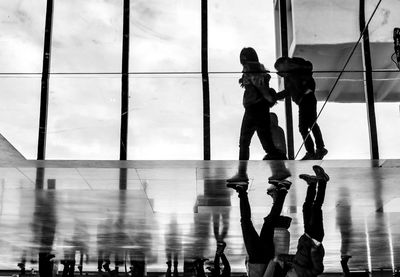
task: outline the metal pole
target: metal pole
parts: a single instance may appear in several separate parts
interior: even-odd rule
[[[121,94],[121,118],[120,141],[120,160],[126,160],[127,158],[128,130],[128,120],[129,98],[129,45],[130,33],[129,29],[130,15],[130,0],[124,0],[123,13],[123,34],[122,61]]]
[[[293,160],[294,158],[294,146],[293,127],[292,106],[291,97],[287,96],[285,99],[285,105],[286,125],[287,147],[288,159]],[[280,0],[279,3],[280,26],[281,48],[281,53],[283,57],[288,57],[288,45],[287,22],[287,9],[286,0]],[[285,86],[286,88],[286,83]]]
[[[49,81],[49,77],[51,54],[52,26],[53,10],[53,0],[47,0],[46,14],[45,29],[44,41],[43,64],[42,68],[41,89],[40,109],[39,124],[38,144],[37,159],[40,160],[44,160],[46,151],[47,124],[48,110]]]
[[[368,117],[369,126],[370,146],[370,151],[371,159],[379,159],[379,154],[376,122],[374,102],[374,95],[372,73],[372,68],[370,47],[369,40],[369,33],[368,28],[365,21],[365,0],[360,0],[359,5],[360,3],[359,18],[360,32],[364,31],[363,35],[362,46],[362,52],[364,72],[364,88]]]
[[[210,133],[210,103],[209,86],[208,63],[208,24],[207,19],[208,15],[207,0],[201,0],[201,32],[202,30],[201,39],[201,48],[202,70],[202,76],[203,98],[203,152],[204,160],[210,160],[211,156]]]

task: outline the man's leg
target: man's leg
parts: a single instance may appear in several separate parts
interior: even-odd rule
[[[324,141],[323,140],[321,131],[319,126],[316,122],[312,130],[313,135],[315,139],[316,148],[317,150],[322,149],[325,147]]]
[[[308,234],[314,239],[320,242],[322,242],[324,235],[323,221],[322,206],[324,201],[327,182],[329,179],[329,177],[320,166],[316,165],[312,167],[317,176],[318,180],[318,189],[317,193],[316,198],[313,204],[310,225],[311,230]]]
[[[276,188],[268,192],[272,196],[273,200],[273,204],[271,208],[270,212],[268,216],[264,218],[264,223],[261,230],[260,237],[260,242],[263,247],[263,251],[265,259],[265,262],[267,262],[273,258],[275,254],[275,248],[273,239],[274,237],[274,229],[278,222],[288,190],[292,183],[286,180],[276,182],[272,181],[271,182]]]
[[[311,225],[312,211],[314,201],[316,194],[316,188],[318,180],[316,176],[312,176],[307,174],[302,174],[298,176],[307,182],[308,188],[307,186],[307,191],[305,200],[303,204],[303,216],[304,232],[308,234],[312,231]]]
[[[299,131],[303,139],[305,148],[310,157],[311,160],[311,156],[316,153],[315,152],[314,143],[310,133],[309,135],[309,131],[314,122],[314,117],[311,103],[308,103],[307,99],[305,97],[302,102],[299,106]]]

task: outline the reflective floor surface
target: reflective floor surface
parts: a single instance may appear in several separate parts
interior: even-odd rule
[[[69,255],[83,256],[84,270],[97,271],[98,256],[110,255],[112,267],[115,260],[145,259],[147,272],[165,272],[168,257],[177,257],[179,271],[183,270],[183,261],[202,257],[213,259],[216,248],[216,239],[223,240],[228,244],[225,251],[233,272],[245,272],[245,251],[240,226],[239,202],[236,192],[226,187],[225,179],[236,173],[239,161],[70,161],[22,161],[18,162],[0,162],[0,250],[0,269],[17,269],[17,263],[25,259],[27,268],[37,268],[38,251],[47,251],[54,253],[58,261]],[[349,265],[351,270],[395,269],[400,263],[400,160],[385,160],[377,161],[361,160],[329,161],[287,161],[282,164],[270,161],[249,161],[247,173],[250,179],[249,196],[254,224],[260,230],[262,222],[272,204],[271,199],[266,193],[268,177],[285,167],[292,173],[289,180],[293,182],[284,206],[283,214],[293,218],[290,230],[290,252],[295,253],[298,238],[303,232],[301,207],[305,197],[306,183],[297,176],[302,173],[313,174],[312,165],[317,164],[322,166],[330,176],[323,208],[325,233],[324,244],[326,255],[324,260],[326,272],[341,272],[340,257],[344,253],[352,255]]]

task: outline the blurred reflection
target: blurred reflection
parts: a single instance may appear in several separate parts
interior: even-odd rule
[[[47,180],[47,190],[44,190],[45,170],[44,168],[37,168],[36,177],[35,203],[34,206],[35,208],[33,216],[32,231],[34,235],[34,241],[39,244],[39,272],[40,276],[53,276],[54,259],[55,255],[52,252],[57,222],[56,201],[55,184],[56,186],[55,180],[51,179]]]
[[[168,226],[168,230],[165,236],[166,250],[167,266],[166,277],[178,277],[179,275],[178,270],[178,266],[179,256],[182,249],[181,233],[179,232],[177,219],[175,214],[173,215]],[[173,275],[172,272],[172,264],[173,266]]]
[[[223,168],[204,168],[204,191],[198,195],[195,207],[193,232],[191,236],[194,238],[193,243],[189,243],[185,245],[184,252],[185,261],[184,262],[184,276],[205,276],[205,272],[204,268],[208,253],[209,245],[209,241],[205,238],[209,238],[210,223],[213,223],[212,227],[216,242],[224,242],[229,230],[229,215],[230,209],[223,209],[231,206],[230,191],[226,189],[225,180],[222,176],[226,176],[226,170]]]
[[[274,65],[278,72],[279,76],[284,77],[285,85],[285,89],[277,94],[277,99],[285,99],[288,95],[299,106],[299,131],[303,139],[306,151],[306,155],[300,160],[311,160],[315,159],[319,160],[323,158],[328,152],[325,147],[321,131],[317,122],[317,101],[315,95],[316,84],[312,74],[313,66],[311,62],[299,57],[295,57],[291,58],[287,57],[280,57]],[[311,136],[311,132],[315,139],[316,149],[314,146],[314,142]]]
[[[64,258],[59,262],[64,265],[63,272],[63,276],[70,276],[70,277],[74,276],[76,261],[75,259],[77,254],[79,254],[79,258],[78,269],[81,276],[83,271],[83,262],[85,256],[85,262],[87,263],[89,259],[88,252],[88,247],[87,243],[89,240],[89,234],[87,231],[88,227],[86,223],[78,219],[75,219],[74,228],[74,232],[72,237],[70,240],[66,240],[64,244],[66,246],[64,253]]]
[[[287,154],[285,137],[285,133],[283,129],[279,126],[278,121],[278,116],[274,113],[270,113],[271,121],[271,128],[272,138],[276,147],[286,156]],[[268,178],[271,180],[282,180],[287,178],[291,176],[291,175],[285,164],[282,160],[275,160],[268,162],[273,175]]]
[[[271,125],[271,131],[272,137],[274,144],[278,150],[282,152],[285,156],[287,156],[286,139],[284,130],[279,126],[279,122],[278,117],[275,113],[271,112],[270,115]]]
[[[350,198],[349,189],[345,187],[340,187],[338,199],[340,200],[336,204],[336,223],[339,228],[341,236],[341,247],[340,251],[342,258],[348,256],[349,258],[351,254],[349,251],[352,239],[353,231],[351,209],[352,207],[350,201],[349,203]]]

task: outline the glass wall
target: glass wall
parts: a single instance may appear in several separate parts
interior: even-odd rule
[[[128,144],[128,159],[142,160],[145,159],[160,159],[164,160],[173,159],[203,159],[203,152],[202,97],[201,78],[199,74],[188,75],[174,74],[162,74],[156,75],[153,74],[149,75],[135,75],[130,81],[129,121]]]
[[[121,83],[119,74],[111,74],[120,72],[122,52],[122,3],[92,0],[84,1],[59,0],[54,3],[52,51],[51,76],[49,88],[49,106],[47,148],[46,159],[53,159],[108,159],[114,160],[119,159],[120,101],[120,91]]]
[[[201,72],[201,1],[195,0],[131,0],[130,13],[129,100],[128,159],[203,159],[203,92]],[[123,2],[92,0],[56,0],[54,6],[51,65],[49,86],[47,159],[119,159],[119,149],[121,110],[121,83]],[[328,152],[327,159],[370,159],[369,127],[364,92],[362,53],[360,44],[352,53],[359,37],[358,15],[358,3],[334,1],[303,0],[299,1],[287,1],[289,49],[290,56],[299,56],[311,61],[313,65],[319,116],[318,120]],[[244,110],[242,103],[243,90],[238,83],[242,69],[238,55],[243,47],[255,47],[260,60],[271,73],[270,86],[279,92],[278,78],[274,66],[280,49],[276,49],[279,28],[275,28],[278,10],[274,2],[258,0],[242,1],[208,1],[208,62],[210,89],[211,159],[237,159],[240,128]],[[0,82],[4,96],[0,106],[0,126],[2,135],[27,158],[36,159],[46,1],[37,1],[34,6],[29,0],[14,1],[6,0],[0,3],[0,14],[2,33],[0,40]],[[399,158],[400,150],[395,142],[400,130],[392,127],[399,124],[399,72],[392,60],[393,48],[393,27],[400,27],[400,21],[392,11],[400,7],[395,1],[383,1],[375,12],[379,0],[371,0],[366,3],[366,22],[374,12],[369,28],[380,158]],[[298,130],[298,106],[292,102],[295,159],[301,158],[305,153],[302,139]],[[259,160],[265,155],[258,138],[255,134],[251,144],[250,159]],[[280,100],[270,111],[277,114],[280,125],[286,132],[285,104]],[[346,70],[337,82],[341,69]]]
[[[0,26],[1,30],[0,41],[0,85],[1,89],[0,114],[0,133],[6,139],[27,159],[35,159],[36,157],[39,118],[40,76],[42,61],[43,38],[46,7],[45,1],[37,1],[33,2],[28,0],[18,1],[8,0],[0,1]]]
[[[400,158],[400,146],[398,142],[400,135],[400,129],[396,126],[400,126],[400,88],[399,84],[400,80],[400,71],[393,60],[397,58],[394,55],[393,30],[395,27],[400,28],[400,19],[393,11],[400,9],[400,3],[397,1],[382,1],[376,10],[369,27],[373,76],[373,85],[376,103],[375,106],[378,138],[379,154],[381,159]],[[374,11],[378,1],[371,1],[366,8],[366,16],[370,17]]]
[[[254,0],[245,2],[224,0],[225,1],[210,1],[208,9],[209,35],[209,58],[211,110],[211,159],[238,159],[240,130],[244,109],[242,102],[244,89],[239,86],[238,80],[241,76],[242,67],[239,59],[239,55],[243,47],[253,47],[256,51],[260,61],[268,70],[272,71],[275,60],[275,35],[274,26],[273,3],[268,1]],[[250,159],[261,160],[265,155],[256,133],[251,142]],[[271,111],[277,113],[280,120],[280,125],[285,126],[283,103],[274,107]],[[271,87],[277,88],[277,77],[272,73]]]

